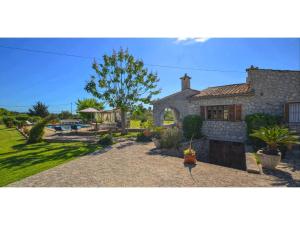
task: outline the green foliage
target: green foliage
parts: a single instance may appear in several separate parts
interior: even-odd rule
[[[2,121],[3,119],[3,122],[7,128],[11,128],[14,127],[15,123],[15,118],[12,116],[3,116]]]
[[[189,148],[187,149],[186,149],[183,151],[184,155],[195,155],[195,151]]]
[[[35,123],[40,121],[43,119],[39,116],[30,116],[28,120],[29,121],[32,123]]]
[[[111,134],[103,134],[105,135],[101,136],[98,143],[103,146],[108,146],[113,144],[113,139]]]
[[[198,115],[187,115],[183,120],[183,134],[185,138],[190,139],[193,137],[194,138],[199,138],[202,136],[201,131],[203,122],[202,118]]]
[[[165,128],[161,126],[157,126],[159,127],[154,127],[152,132],[152,136],[157,139],[161,139],[162,133],[164,132]]]
[[[172,127],[174,128],[168,128],[166,129],[162,132],[160,141],[162,149],[163,148],[174,148],[178,147],[180,143],[182,140],[182,132],[176,127]]]
[[[21,121],[27,121],[28,120],[30,116],[27,114],[19,114],[15,116],[16,120]]]
[[[111,55],[103,55],[103,62],[99,64],[95,61],[92,67],[96,71],[96,76],[92,76],[90,81],[85,85],[85,90],[94,96],[105,101],[110,107],[120,109],[121,113],[122,132],[126,132],[125,129],[126,126],[125,121],[126,112],[132,111],[141,104],[150,104],[153,96],[159,94],[161,90],[157,89],[157,84],[159,80],[157,74],[150,72],[145,68],[142,60],[136,60],[126,49],[125,51],[121,48],[118,52],[114,51]]]
[[[265,145],[265,143],[261,141],[261,140],[249,135],[255,130],[257,130],[261,128],[262,127],[271,127],[276,125],[280,125],[281,121],[281,117],[268,114],[260,113],[256,113],[254,114],[248,115],[245,117],[245,121],[247,125],[247,131],[248,141],[256,148],[264,147]]]
[[[148,120],[154,119],[153,118],[153,113],[151,108],[150,107],[147,109],[145,108],[141,105],[137,107],[136,108],[131,114],[131,120],[140,120],[142,123],[147,121]]]
[[[40,116],[40,117],[44,118],[49,115],[48,106],[47,106],[43,103],[42,102],[38,102],[34,105],[33,105],[32,109],[29,109],[29,114],[33,116]]]
[[[62,120],[65,119],[72,119],[73,117],[72,113],[68,111],[60,111],[62,112],[58,114],[58,118]]]
[[[103,110],[104,108],[104,104],[102,102],[98,102],[97,99],[93,98],[87,98],[80,100],[79,98],[76,103],[77,107],[77,112],[79,112],[81,110],[88,108],[94,108],[98,110]],[[79,113],[79,114],[82,119],[86,121],[90,120],[91,116],[90,114],[86,113]]]
[[[154,124],[153,119],[149,119],[151,120],[148,120],[144,122],[141,123],[141,127],[147,129],[152,130],[154,128]]]
[[[42,141],[42,138],[44,133],[44,129],[47,124],[48,123],[54,119],[56,118],[52,115],[50,115],[43,119],[34,126],[33,127],[30,131],[29,136],[27,142],[28,144],[33,143],[37,143]]]
[[[249,136],[257,138],[263,141],[267,144],[267,149],[264,151],[268,154],[277,154],[279,146],[282,145],[287,145],[300,144],[299,140],[299,136],[297,136],[287,128],[279,127],[280,126],[276,126],[272,127],[263,127],[257,130],[254,130]]]
[[[151,135],[147,135],[145,132],[142,132],[138,133],[136,140],[138,142],[148,142],[152,141],[152,139]]]
[[[167,121],[175,121],[175,118],[172,110],[170,109],[166,109],[164,112],[164,120]]]

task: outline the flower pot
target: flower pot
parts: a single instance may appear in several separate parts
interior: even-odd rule
[[[258,155],[262,165],[262,167],[269,169],[275,169],[278,164],[280,163],[281,157],[281,153],[278,153],[278,155],[272,155],[264,154],[262,149],[257,152],[257,156]]]
[[[160,140],[156,138],[153,138],[152,140],[154,143],[156,148],[160,148],[161,146]]]
[[[186,154],[188,155],[184,155],[184,164],[196,164],[196,155],[194,154]]]

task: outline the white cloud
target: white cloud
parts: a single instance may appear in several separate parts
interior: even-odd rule
[[[203,43],[207,41],[208,40],[210,39],[208,38],[202,38],[200,37],[194,38],[180,37],[176,39],[175,43],[177,44],[182,43],[187,45],[188,44],[199,43]]]

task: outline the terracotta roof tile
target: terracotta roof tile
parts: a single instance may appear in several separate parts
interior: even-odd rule
[[[251,93],[251,89],[249,84],[243,83],[241,84],[236,84],[221,86],[214,87],[210,87],[201,91],[200,92],[200,93],[193,96],[194,97],[212,97],[216,96],[217,97],[222,96],[226,96],[239,95]]]

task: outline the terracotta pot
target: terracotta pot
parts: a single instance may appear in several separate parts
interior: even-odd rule
[[[153,138],[152,140],[154,143],[156,147],[156,148],[160,148],[161,146],[160,140],[156,138]]]
[[[189,155],[184,155],[184,164],[196,164],[196,155],[194,154],[187,154]]]
[[[258,156],[262,165],[262,167],[269,169],[275,169],[278,164],[280,163],[281,159],[281,153],[278,153],[278,155],[271,155],[265,154],[264,155],[263,150],[259,150],[257,153]]]

